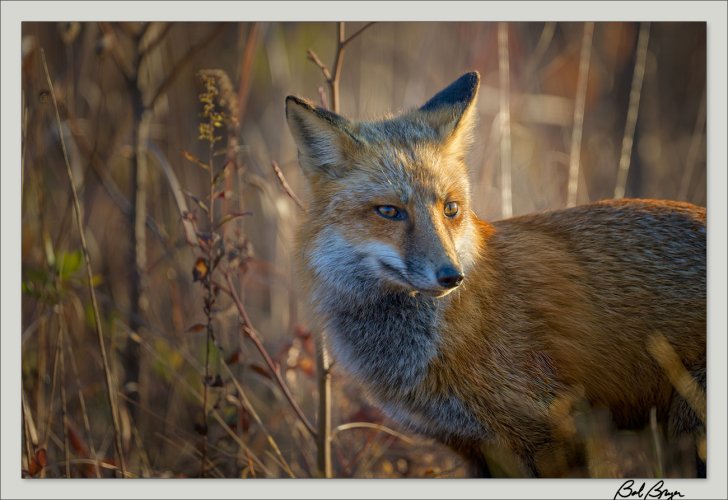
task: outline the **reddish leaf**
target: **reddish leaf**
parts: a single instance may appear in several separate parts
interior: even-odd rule
[[[246,432],[249,430],[251,425],[249,412],[242,406],[238,408],[238,425],[242,432]]]
[[[311,331],[300,325],[296,325],[294,329],[294,334],[295,336],[300,338],[305,339],[309,338],[311,335]]]
[[[240,350],[237,350],[231,354],[225,361],[226,364],[231,365],[236,364],[239,362],[240,356]]]
[[[88,451],[88,447],[73,425],[69,420],[66,426],[68,431],[69,439],[71,446],[74,450],[76,454],[82,457],[87,457],[89,452]]]
[[[192,333],[200,333],[206,331],[206,325],[199,323],[193,325],[187,329],[187,332]]]
[[[302,358],[298,364],[298,368],[305,374],[311,378],[315,373],[315,364],[311,358]]]
[[[257,364],[252,363],[248,365],[252,370],[260,375],[265,377],[272,380],[272,376],[269,371],[265,368]]]
[[[46,450],[44,448],[40,448],[35,452],[35,456],[31,458],[28,468],[28,474],[32,477],[37,476],[43,469],[46,466],[47,462]]]
[[[47,464],[47,453],[45,448],[41,448],[36,451],[35,457],[41,467],[45,467]]]

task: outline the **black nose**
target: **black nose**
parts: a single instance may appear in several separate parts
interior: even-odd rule
[[[459,285],[463,281],[464,277],[462,272],[450,266],[445,266],[438,271],[436,276],[439,284],[443,287],[449,288],[453,288]]]

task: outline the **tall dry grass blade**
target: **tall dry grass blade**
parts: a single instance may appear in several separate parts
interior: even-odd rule
[[[280,464],[285,471],[291,478],[296,478],[290,466],[283,456],[279,446],[273,437],[270,433],[252,404],[243,388],[238,381],[226,361],[221,359],[221,364],[227,373],[236,388],[238,397],[236,399],[239,405],[243,406],[251,414],[262,431],[271,447],[274,451]]]
[[[41,57],[54,108],[57,127],[68,178],[72,194],[74,210],[84,258],[89,292],[90,293],[98,344],[103,367],[106,389],[106,393],[112,419],[112,425],[116,452],[122,477],[126,477],[126,468],[121,437],[118,409],[114,389],[113,379],[104,341],[99,309],[93,282],[93,274],[83,223],[83,219],[79,200],[64,138],[58,105],[52,80],[48,69],[44,50],[41,48]]]
[[[89,445],[89,449],[91,456],[94,460],[98,459],[97,455],[90,424],[85,398],[83,391],[75,354],[72,343],[69,336],[65,336],[72,372],[75,380],[81,414],[86,434],[86,438]],[[95,464],[95,473],[97,478],[101,478],[101,472],[98,464]]]
[[[500,142],[501,182],[501,212],[503,218],[509,218],[513,215],[512,200],[511,137],[510,114],[510,83],[508,23],[501,22],[498,26],[499,65],[500,87],[500,132],[501,138]]]
[[[574,109],[573,127],[572,132],[570,156],[569,177],[567,195],[567,207],[572,207],[576,205],[577,201],[580,159],[585,104],[591,53],[594,26],[594,22],[585,22],[584,27],[580,58]]]
[[[322,335],[321,339],[316,346],[316,357],[319,397],[317,438],[318,444],[318,449],[317,460],[319,471],[325,478],[331,478],[333,474],[331,455],[331,369],[329,354]]]
[[[681,181],[677,199],[682,200],[687,200],[690,187],[697,161],[698,151],[703,139],[706,120],[707,105],[706,90],[704,89],[701,97],[700,106],[698,111],[692,136],[685,163],[685,167]]]
[[[624,197],[630,164],[635,130],[639,109],[640,99],[646,63],[647,50],[649,41],[650,29],[650,22],[645,22],[641,24],[637,45],[637,50],[635,65],[630,93],[629,104],[624,133],[623,137],[619,168],[614,193],[614,198],[619,199]]]
[[[656,477],[664,477],[664,468],[663,463],[664,463],[661,439],[661,434],[658,426],[657,415],[657,411],[656,407],[652,407],[650,411],[650,427],[651,435],[655,451],[655,471]]]
[[[59,305],[58,310],[58,318],[59,322],[57,347],[59,355],[60,369],[60,387],[62,419],[63,441],[63,445],[65,464],[65,473],[67,478],[71,478],[70,448],[68,410],[66,390],[66,379],[65,356],[64,341],[66,330],[63,307]]]

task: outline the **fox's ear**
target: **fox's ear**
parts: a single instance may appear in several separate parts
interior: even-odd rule
[[[436,131],[441,141],[454,150],[463,151],[468,144],[475,119],[475,105],[480,82],[480,74],[475,71],[463,75],[433,97],[416,112]]]
[[[299,155],[299,161],[306,175],[323,174],[329,177],[341,177],[346,170],[347,160],[359,141],[352,132],[351,123],[341,116],[314,105],[308,101],[294,96],[287,96],[286,101],[286,114],[288,125],[298,149]]]

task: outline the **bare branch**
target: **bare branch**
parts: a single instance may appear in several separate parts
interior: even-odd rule
[[[253,327],[248,315],[236,291],[230,274],[225,272],[225,277],[229,287],[220,286],[220,290],[228,294],[232,299],[235,304],[241,319],[241,329],[245,334],[254,344],[261,355],[287,400],[303,424],[312,436],[315,438],[317,434],[315,429],[303,412],[291,393],[267,351],[263,345],[257,332]]]
[[[139,55],[140,60],[147,56],[157,48],[165,39],[170,30],[174,26],[174,22],[167,22],[164,26],[158,33],[145,47],[140,50]]]
[[[353,34],[341,43],[342,48],[344,47],[361,34],[370,27],[375,24],[377,23],[375,22],[368,22]]]
[[[168,89],[174,82],[181,72],[191,61],[194,55],[203,49],[224,31],[216,26],[204,39],[189,48],[185,55],[181,57],[169,72],[166,78],[159,86],[145,107],[152,109],[157,101]]]
[[[332,78],[331,73],[327,66],[322,62],[318,56],[312,49],[308,49],[307,52],[308,59],[310,60],[320,68],[324,77],[328,84]]]
[[[296,194],[292,190],[290,186],[285,178],[283,173],[276,161],[272,161],[272,166],[277,177],[281,187],[285,192],[296,204],[301,210],[305,212],[306,208]]]

